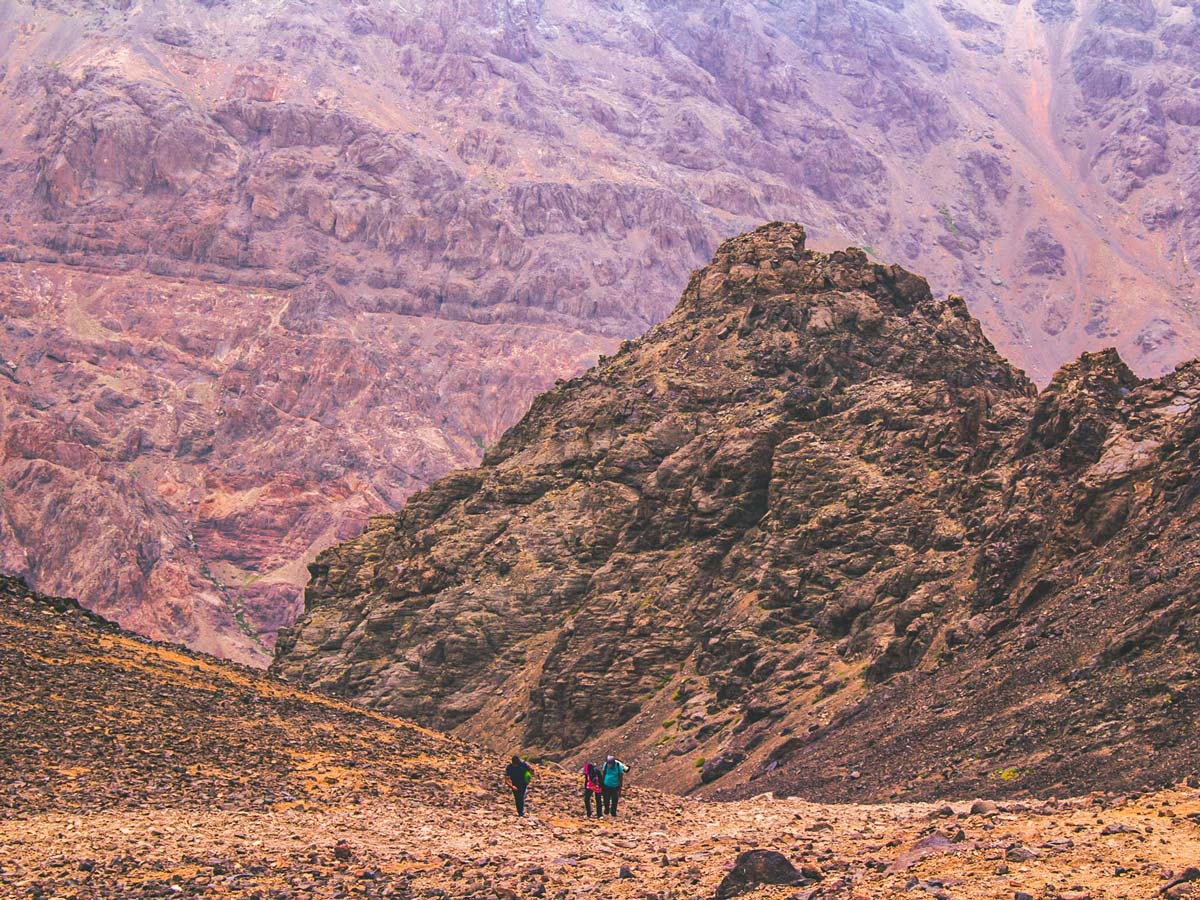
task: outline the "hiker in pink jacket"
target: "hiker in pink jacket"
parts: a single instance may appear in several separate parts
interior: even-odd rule
[[[587,817],[592,818],[593,798],[595,801],[595,813],[598,818],[602,815],[602,789],[600,777],[600,768],[596,763],[586,762],[583,768],[584,781],[583,786],[583,795],[586,813]]]

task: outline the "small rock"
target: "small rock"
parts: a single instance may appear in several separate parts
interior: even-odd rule
[[[1013,862],[1026,862],[1038,858],[1039,854],[1033,849],[1023,846],[1015,846],[1009,848],[1005,854],[1007,860]]]
[[[739,750],[728,750],[707,761],[701,768],[701,781],[706,784],[719,778],[732,771],[741,762],[745,759],[746,754]]]
[[[818,865],[811,863],[804,863],[800,868],[800,872],[803,878],[813,881],[821,881],[826,877],[824,872]]]
[[[1160,893],[1167,894],[1170,890],[1187,883],[1200,880],[1200,868],[1191,865],[1175,875],[1160,889]]]
[[[631,879],[635,876],[632,871],[628,866],[622,865],[619,870],[618,878],[623,879]]]
[[[343,862],[351,860],[353,856],[353,852],[351,847],[346,841],[341,840],[334,846],[333,853],[335,859]]]
[[[989,816],[997,814],[999,810],[996,804],[990,800],[976,799],[970,809],[970,814],[974,815]]]

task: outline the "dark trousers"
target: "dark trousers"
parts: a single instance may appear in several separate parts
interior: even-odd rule
[[[525,805],[527,786],[512,789],[516,807],[517,815],[523,817],[525,813]]]
[[[591,789],[585,788],[583,791],[583,797],[585,806],[586,814],[589,818],[593,816],[593,795],[595,793],[596,807],[596,815],[598,816],[602,813],[600,795],[592,791]]]
[[[602,803],[603,807],[602,814],[607,814],[613,816],[617,816],[617,811],[620,788],[616,787],[602,786]]]

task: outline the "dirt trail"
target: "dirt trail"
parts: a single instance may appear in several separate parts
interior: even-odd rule
[[[260,811],[195,811],[168,806],[73,816],[51,812],[0,824],[0,896],[85,897],[170,896],[314,897],[332,896],[509,898],[514,897],[678,898],[711,897],[741,849],[778,849],[799,866],[816,865],[823,877],[807,887],[765,886],[751,895],[762,898],[815,897],[875,898],[892,897],[1013,898],[1020,890],[1036,898],[1149,898],[1200,856],[1200,792],[1172,791],[1137,799],[1090,798],[985,815],[967,815],[969,804],[958,804],[954,816],[940,817],[934,805],[833,806],[764,799],[734,804],[683,801],[635,790],[621,820],[588,820],[563,808],[568,796],[557,783],[550,798],[533,796],[534,815],[518,821],[492,792],[482,791],[472,804],[287,805]],[[934,847],[922,858],[921,839]]]

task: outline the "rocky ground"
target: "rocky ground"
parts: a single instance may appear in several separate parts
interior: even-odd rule
[[[636,777],[619,820],[585,820],[570,776],[550,765],[539,766],[527,819],[516,819],[498,782],[501,760],[459,742],[280,683],[257,672],[133,637],[80,611],[72,602],[35,599],[18,581],[0,582],[0,896],[35,900],[183,896],[266,898],[394,897],[399,898],[702,898],[738,895],[761,898],[1024,898],[1073,900],[1188,896],[1200,861],[1200,792],[1186,784],[1152,794],[1095,794],[1073,799],[878,805],[823,805],[766,796],[728,804],[666,796]],[[751,849],[783,853],[790,866],[744,856]],[[760,885],[754,877],[776,877],[793,883]]]
[[[748,886],[745,896],[761,900],[918,898],[1076,900],[1127,900],[1193,896],[1191,882],[1167,889],[1200,858],[1200,791],[1168,791],[1134,799],[1102,797],[1022,805],[986,815],[969,815],[970,802],[954,803],[955,813],[942,818],[934,805],[841,806],[766,799],[725,804],[668,799],[645,790],[633,790],[620,820],[586,820],[563,788],[534,793],[530,816],[519,821],[504,807],[496,791],[481,791],[473,803],[442,804],[427,799],[350,805],[339,800],[230,812],[197,809],[163,800],[138,809],[23,814],[0,821],[0,896],[44,898],[219,896],[278,898],[335,897],[460,898],[624,898],[714,898],[744,849],[770,849],[783,854],[797,869],[794,885]]]

